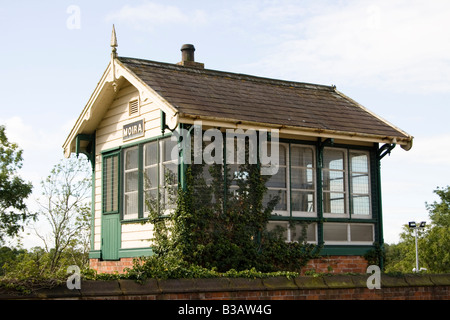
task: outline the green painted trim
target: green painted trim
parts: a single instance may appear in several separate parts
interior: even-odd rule
[[[160,127],[162,135],[164,135],[166,127],[166,115],[164,111],[162,110],[160,110]]]
[[[186,176],[187,165],[185,162],[185,158],[192,156],[186,154],[187,149],[186,146],[186,141],[184,141],[185,136],[184,138],[183,136],[183,140],[181,143],[182,143],[181,150],[179,153],[178,170],[178,182],[182,189],[182,190],[186,191],[187,189]],[[180,123],[179,128],[181,130],[186,130],[186,124]],[[180,144],[180,140],[179,142],[178,140],[178,144]]]
[[[227,155],[227,151],[226,147],[227,143],[226,137],[226,133],[222,132],[223,150],[223,171],[224,187],[223,212],[226,213],[227,211],[227,199],[228,190],[227,180],[228,174]],[[234,141],[233,144],[234,146]]]
[[[96,178],[95,171],[95,164],[93,167],[91,178],[91,218],[90,229],[91,227],[90,234],[90,249],[92,250],[94,249],[95,235],[95,186],[95,176]]]
[[[114,261],[119,259],[119,252],[121,244],[121,231],[120,218],[119,214],[106,214],[102,216],[101,237],[101,258],[104,260],[110,260]]]
[[[151,247],[146,247],[148,248],[128,248],[124,249],[124,248],[119,249],[119,258],[132,258],[146,256],[150,256],[154,254],[154,253]]]
[[[118,251],[113,253],[111,248],[117,248],[117,250],[120,248],[121,238],[120,215],[122,210],[121,209],[122,202],[121,199],[122,190],[121,185],[121,174],[122,154],[119,150],[108,154],[103,154],[101,166],[102,166],[102,177],[101,181],[102,185],[101,188],[102,192],[101,197],[102,198],[101,205],[101,226],[100,231],[101,243],[100,258],[104,259],[104,253],[107,252],[109,256],[107,260],[118,260]],[[118,182],[117,199],[117,210],[105,212],[104,194],[105,188],[105,159],[110,158],[117,158],[118,165],[117,172],[112,172],[117,175]],[[104,238],[106,234],[104,229],[106,228],[106,221],[111,221],[117,218],[117,234],[111,239],[115,239],[113,244],[104,244]],[[109,249],[105,251],[105,245]],[[113,196],[111,200],[114,204]],[[113,180],[114,182],[114,175]]]
[[[128,248],[124,249],[124,248],[119,249],[118,256],[119,260],[121,258],[132,258],[146,256],[150,256],[154,254],[154,253],[151,247],[148,247],[144,248]],[[100,259],[102,258],[102,254],[101,250],[91,250],[89,253],[89,259]]]
[[[322,221],[317,217],[299,217],[281,216],[273,215],[268,219],[271,221],[306,221],[317,222]]]
[[[157,190],[157,212],[160,213],[160,206],[161,198],[160,191],[161,179],[160,175],[161,167],[161,152],[160,148],[161,144],[159,139],[154,140],[152,141],[157,141],[156,149],[157,151],[157,179],[158,183]]]
[[[378,209],[378,224],[376,229],[374,229],[378,231],[378,243],[381,249],[384,247],[383,221],[382,206],[382,200],[381,177],[381,160],[386,154],[395,147],[395,145],[388,147],[388,151],[382,153],[386,145],[381,148],[380,149],[378,144],[376,150],[376,156],[375,163],[377,189]],[[381,270],[385,269],[384,268],[384,260],[382,255],[379,256],[380,266]]]
[[[316,146],[316,189],[317,209],[316,207],[318,221],[323,221],[323,183],[322,179],[323,159],[323,146],[320,138],[317,139]],[[324,244],[323,236],[323,223],[318,223],[317,230],[317,237],[319,246]]]
[[[100,259],[101,257],[101,250],[90,250],[89,255],[89,259]]]
[[[124,149],[140,145],[140,144],[144,144],[158,140],[171,137],[172,133],[171,132],[166,134],[160,135],[146,139],[141,140],[125,144],[122,145],[117,147],[106,149],[100,152],[102,154],[111,153],[109,152],[119,151],[122,149]]]
[[[138,147],[138,218],[141,219],[143,218],[144,210],[144,173],[145,175],[144,168],[143,158],[144,158],[143,144],[139,144]]]
[[[346,201],[348,201],[348,215],[350,220],[352,219],[353,213],[353,209],[352,188],[352,174],[351,170],[350,153],[350,149],[347,148],[346,151],[347,169],[346,167],[347,178],[348,184],[347,182],[348,190],[346,190],[347,198],[346,196]],[[370,158],[367,160],[370,161]]]
[[[85,154],[91,163],[92,166],[95,167],[95,132],[92,134],[78,134],[75,139],[76,144],[75,147],[75,151],[77,158],[80,153]],[[80,145],[81,140],[82,141],[87,141],[89,142],[86,150],[81,150]]]
[[[288,163],[289,161],[288,172],[289,182],[287,187],[289,188],[289,215],[292,219],[292,204],[293,206],[292,197],[292,181],[291,159],[291,143],[288,143],[288,149],[287,147],[288,153]]]
[[[354,255],[362,256],[374,249],[373,245],[360,246],[362,245],[353,245],[349,244],[347,245],[325,245],[322,249],[319,254],[320,256],[335,255],[341,255],[345,256]]]
[[[321,220],[324,222],[333,222],[352,223],[366,223],[375,224],[378,222],[377,219],[372,218],[370,219],[360,219],[342,218],[328,218],[328,217]]]

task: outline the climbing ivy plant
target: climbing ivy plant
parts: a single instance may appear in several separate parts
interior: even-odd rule
[[[186,181],[184,188],[179,187],[169,192],[177,205],[170,215],[162,215],[164,204],[160,202],[148,202],[149,214],[148,222],[153,224],[152,248],[155,255],[148,260],[154,263],[157,259],[190,265],[194,265],[223,272],[230,270],[246,270],[255,269],[262,272],[289,271],[298,271],[312,258],[317,257],[321,248],[301,240],[297,242],[286,242],[282,236],[283,230],[277,228],[270,232],[266,228],[273,209],[279,200],[278,196],[274,197],[264,206],[263,199],[267,189],[265,185],[269,176],[262,175],[258,164],[241,164],[237,172],[230,173],[230,166],[219,164],[193,164],[186,167],[185,174]]]

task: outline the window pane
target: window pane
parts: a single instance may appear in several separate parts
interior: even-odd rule
[[[369,196],[355,196],[355,194],[352,198],[353,214],[366,215],[370,215],[370,203]]]
[[[314,188],[314,174],[312,169],[297,168],[291,167],[291,184],[292,188],[297,189],[309,189],[313,190]]]
[[[164,181],[163,185],[174,185],[178,183],[178,164],[173,162],[163,163],[163,168],[164,178],[163,176]]]
[[[292,211],[310,212],[314,212],[315,211],[314,204],[314,193],[312,192],[291,191],[292,199],[291,198],[292,205]]]
[[[345,198],[345,194],[341,193],[332,193],[324,192],[323,195],[323,200],[324,212],[327,213],[344,214],[346,213]]]
[[[314,167],[313,160],[313,149],[308,147],[303,147],[291,146],[291,165],[293,166],[308,167]]]
[[[147,166],[153,165],[158,163],[158,159],[157,155],[158,155],[157,149],[158,145],[158,142],[154,141],[156,142],[153,142],[146,144],[144,148],[145,150],[145,156],[144,165]]]
[[[286,149],[285,145],[279,144],[279,164],[282,165],[286,165]]]
[[[138,148],[133,148],[131,149],[127,149],[125,152],[125,170],[134,169],[138,168]]]
[[[323,233],[324,241],[348,241],[347,232],[347,224],[342,224],[324,223],[323,228]]]
[[[340,171],[332,171],[324,170],[322,174],[323,176],[323,190],[325,191],[344,192],[345,190],[344,176],[344,172]]]
[[[136,191],[135,193],[127,194],[125,196],[125,216],[133,215],[134,216],[137,218],[138,210],[138,194]]]
[[[352,193],[364,194],[368,194],[369,192],[369,179],[368,175],[364,174],[352,174],[352,181],[351,185]]]
[[[125,174],[125,192],[130,192],[137,191],[138,189],[138,171],[133,171]]]
[[[287,240],[288,238],[288,232],[287,227],[288,229],[288,224],[287,222],[277,221],[269,221],[267,225],[266,230],[275,234],[280,234],[282,238],[283,239]]]
[[[161,161],[165,161],[178,160],[178,156],[176,156],[173,160],[172,157],[172,150],[176,149],[175,153],[173,154],[177,155],[178,153],[178,149],[177,151],[178,146],[178,142],[176,141],[172,141],[171,138],[167,138],[167,139],[162,140],[163,148],[163,160]]]
[[[266,194],[264,195],[263,202],[264,206],[268,206],[267,205],[269,201],[277,196],[279,197],[279,200],[277,204],[274,209],[274,210],[281,211],[286,211],[287,209],[287,204],[286,191],[271,190],[267,190]]]
[[[145,212],[149,212],[151,210],[156,213],[159,207],[158,202],[158,191],[155,187],[155,189],[153,189],[145,191],[144,196],[145,197],[144,202],[144,210]]]
[[[286,188],[286,168],[284,167],[279,167],[278,171],[274,176],[273,174],[267,182],[266,181],[266,186],[270,188]]]
[[[363,153],[358,153],[352,152],[350,156],[351,158],[351,171],[353,172],[368,173],[368,158],[367,154]]]
[[[351,241],[368,241],[373,242],[374,240],[373,229],[373,225],[358,225],[350,224],[351,236]]]
[[[145,169],[144,179],[145,185],[145,189],[154,188],[156,188],[158,185],[158,165],[157,167],[156,165],[149,168]]]
[[[328,169],[337,170],[344,170],[344,152],[339,150],[327,149],[324,150],[323,160],[323,164],[324,168]]]
[[[314,223],[310,223],[308,224],[297,224],[294,226],[296,227],[291,229],[291,241],[307,241],[312,242],[316,241],[316,224]]]

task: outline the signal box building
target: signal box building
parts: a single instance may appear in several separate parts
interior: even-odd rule
[[[161,193],[168,183],[163,177],[168,171],[183,181],[183,157],[173,158],[169,153],[177,142],[170,139],[171,133],[201,121],[204,129],[215,128],[223,132],[227,129],[279,130],[279,167],[277,172],[267,183],[268,193],[281,195],[268,227],[287,226],[289,221],[308,221],[307,242],[325,245],[321,251],[323,258],[311,261],[309,267],[319,272],[326,272],[331,267],[334,272],[364,272],[367,265],[363,255],[383,243],[383,235],[380,160],[396,146],[409,150],[413,140],[411,136],[378,116],[331,86],[278,80],[206,69],[203,64],[195,61],[193,45],[183,45],[181,62],[172,64],[118,56],[116,50],[117,44],[113,30],[111,60],[63,145],[65,156],[82,153],[87,155],[93,165],[92,215],[90,263],[92,268],[102,272],[122,272],[123,268],[131,266],[133,257],[151,255],[152,224],[143,224],[148,214],[145,204],[146,197]],[[294,241],[299,230],[287,229],[284,235],[287,241]],[[144,183],[144,176],[152,180],[151,184]]]

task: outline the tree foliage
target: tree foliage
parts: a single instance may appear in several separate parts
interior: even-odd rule
[[[427,267],[434,272],[446,273],[450,272],[450,185],[445,188],[438,188],[434,191],[440,198],[440,202],[435,202],[426,205],[430,215],[431,223],[431,228],[428,229],[425,237],[423,243],[424,250],[423,255],[423,260]]]
[[[6,134],[4,126],[0,126],[0,244],[4,241],[4,236],[15,237],[23,229],[23,225],[34,216],[27,211],[25,200],[31,193],[32,189],[31,183],[26,183],[22,178],[18,176],[17,170],[22,167],[22,150],[18,148],[17,144],[9,142]]]
[[[50,227],[50,232],[46,234],[41,231],[36,230],[37,235],[43,240],[45,250],[50,256],[50,262],[49,266],[50,270],[56,270],[61,263],[64,253],[76,252],[78,251],[84,253],[84,258],[79,267],[85,267],[88,263],[87,257],[89,248],[91,208],[90,204],[91,192],[91,166],[86,158],[70,157],[72,158],[62,160],[54,166],[50,173],[41,183],[43,192],[42,197],[38,200],[39,208],[38,217],[46,221]]]
[[[438,188],[434,191],[439,197],[441,201],[430,204],[426,204],[431,222],[423,230],[419,230],[418,236],[419,268],[426,268],[428,272],[435,273],[446,273],[450,272],[450,186],[444,188]],[[415,266],[415,239],[413,230],[404,224],[403,231],[400,235],[400,243],[387,246],[386,251],[386,259],[387,261],[386,272],[401,272],[410,273]]]

